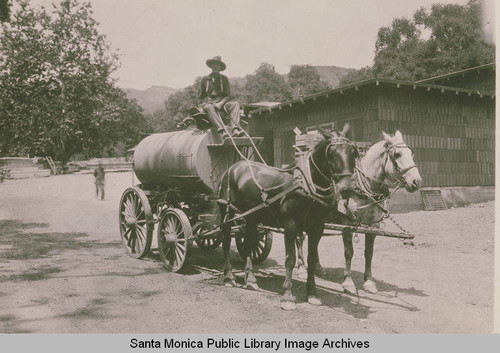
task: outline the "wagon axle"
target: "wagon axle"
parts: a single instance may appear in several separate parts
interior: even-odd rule
[[[136,227],[137,223],[137,218],[135,217],[126,216],[125,219],[125,223],[127,227]]]
[[[171,233],[168,233],[164,235],[164,239],[163,239],[166,246],[174,246],[177,242],[177,238],[175,234]]]

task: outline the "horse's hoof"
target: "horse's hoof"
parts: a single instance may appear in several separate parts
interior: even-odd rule
[[[237,283],[233,280],[229,280],[229,279],[224,281],[224,286],[227,287],[238,287]]]
[[[318,306],[322,304],[321,300],[318,297],[314,296],[309,296],[308,299],[308,303],[312,305]]]
[[[295,302],[289,301],[283,301],[282,300],[281,305],[282,310],[289,311],[295,310],[296,309],[296,305]]]
[[[258,284],[254,282],[250,282],[246,284],[245,284],[243,288],[251,290],[259,291],[260,289],[258,285],[256,285]]]
[[[347,278],[341,285],[344,291],[345,292],[350,294],[355,295],[357,294],[357,290],[352,280],[353,279]]]
[[[370,280],[368,280],[364,283],[363,287],[364,289],[367,293],[371,293],[374,294],[378,292],[378,290],[374,281]]]

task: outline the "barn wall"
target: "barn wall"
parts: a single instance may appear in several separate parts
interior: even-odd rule
[[[320,97],[314,102],[302,104],[291,107],[287,107],[277,111],[273,114],[274,166],[280,166],[289,163],[293,160],[294,151],[292,146],[295,140],[294,128],[298,127],[302,132],[306,132],[308,128],[313,129],[317,125],[329,125],[334,121],[336,124],[337,128],[341,129],[344,123],[348,121],[352,124],[352,130],[349,137],[355,141],[361,141],[365,140],[364,132],[365,126],[364,122],[369,121],[376,118],[377,104],[378,104],[376,94],[371,88],[363,91],[350,91],[332,96],[328,97]]]
[[[423,186],[489,186],[494,185],[494,162],[495,136],[494,101],[489,97],[469,96],[464,93],[457,95],[453,92],[434,90],[428,91],[424,88],[404,88],[396,89],[389,87],[383,87],[379,96],[380,102],[377,131],[384,130],[390,132],[399,130],[403,133],[406,143],[413,148],[415,155],[415,161],[423,178]],[[373,140],[376,135],[376,131],[367,135],[368,140]]]
[[[265,115],[253,118],[247,119],[249,132],[251,136],[256,136],[264,138],[263,142],[258,146],[259,151],[265,160],[269,165],[274,165],[274,161],[273,159],[274,153],[273,149],[274,147],[273,124],[273,114],[265,114]]]
[[[381,130],[393,134],[397,129],[402,132],[406,142],[414,150],[416,162],[423,178],[423,187],[494,186],[495,122],[495,100],[490,97],[444,91],[422,87],[403,86],[399,88],[394,84],[372,85],[364,86],[327,97],[318,97],[315,101],[274,110],[272,114],[266,113],[255,117],[254,124],[260,126],[261,136],[266,134],[266,153],[275,166],[281,166],[293,160],[293,129],[298,126],[304,133],[307,127],[335,122],[351,121],[353,128],[351,140],[375,143],[381,139]]]

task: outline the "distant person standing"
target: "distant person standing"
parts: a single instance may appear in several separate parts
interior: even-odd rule
[[[98,166],[94,171],[95,182],[96,188],[96,198],[99,198],[99,193],[101,196],[101,200],[105,200],[105,172],[103,167],[101,163],[100,162]]]

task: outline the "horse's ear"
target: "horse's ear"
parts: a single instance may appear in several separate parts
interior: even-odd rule
[[[401,140],[402,142],[403,138],[401,133],[398,129],[398,132],[397,130],[394,136],[396,136],[394,137]]]
[[[317,130],[321,133],[321,135],[327,139],[331,138],[331,134],[323,128],[320,126],[316,126]]]
[[[384,140],[389,141],[392,139],[391,136],[383,131],[382,132],[382,133]]]
[[[350,123],[348,122],[347,121],[344,125],[343,129],[341,133],[344,136],[346,136],[346,134],[350,128]]]
[[[332,122],[331,127],[331,131],[335,131],[335,122]]]

